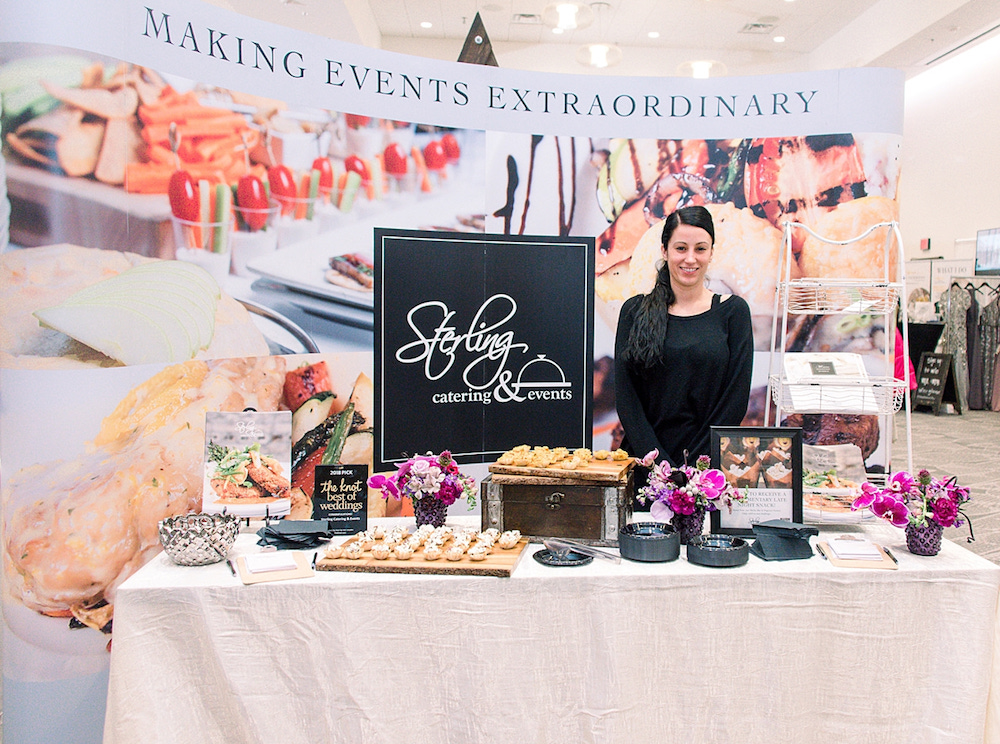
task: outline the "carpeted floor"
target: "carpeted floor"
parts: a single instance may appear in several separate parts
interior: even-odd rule
[[[915,411],[911,416],[914,469],[927,468],[934,476],[957,476],[959,484],[971,488],[971,498],[965,509],[971,519],[976,541],[967,543],[968,527],[945,529],[945,537],[1000,565],[1000,412],[980,411],[967,411],[963,414],[935,414]],[[906,455],[901,437],[905,426],[905,416],[901,413],[896,416],[897,438],[894,448],[894,461],[905,463]]]

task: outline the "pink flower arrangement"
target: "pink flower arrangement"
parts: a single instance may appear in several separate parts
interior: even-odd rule
[[[686,465],[674,468],[666,461],[656,464],[657,450],[653,450],[638,462],[651,470],[647,484],[640,490],[637,498],[644,502],[652,502],[649,513],[654,519],[665,520],[675,514],[692,515],[699,506],[708,511],[717,511],[724,506],[731,512],[733,502],[744,502],[748,495],[728,483],[723,472],[709,467],[711,461],[707,455],[699,457],[694,467]]]
[[[853,510],[868,509],[877,516],[886,520],[898,528],[910,525],[923,527],[930,521],[944,527],[962,526],[969,520],[960,507],[970,499],[969,489],[956,484],[956,478],[943,479],[933,478],[927,470],[923,469],[915,477],[902,470],[892,475],[883,489],[865,482],[852,505]]]
[[[368,479],[368,486],[382,491],[383,498],[387,499],[391,496],[398,500],[408,496],[416,502],[423,499],[436,499],[448,507],[464,495],[471,510],[475,505],[475,479],[461,473],[450,452],[444,451],[439,455],[429,454],[410,458],[402,463],[393,475],[375,474]]]

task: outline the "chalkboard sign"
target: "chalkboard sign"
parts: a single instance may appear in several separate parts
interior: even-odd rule
[[[951,354],[943,354],[928,352],[922,352],[917,375],[917,387],[912,400],[914,406],[927,406],[932,408],[936,415],[939,411],[946,393],[950,393],[957,410],[961,414],[961,405],[954,393],[954,384],[950,378],[953,358]]]
[[[520,443],[589,448],[592,437],[594,287],[595,240],[591,237],[538,237],[379,229],[375,230],[375,462],[376,470],[389,469],[413,454],[449,450],[457,462],[488,462]]]

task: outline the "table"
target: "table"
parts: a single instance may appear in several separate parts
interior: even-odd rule
[[[118,591],[104,742],[190,742],[700,742],[995,742],[1000,731],[997,605],[1000,568],[950,542],[932,559],[906,553],[902,531],[880,525],[826,530],[820,536],[860,530],[895,550],[899,571],[836,568],[820,558],[774,564],[755,559],[737,569],[710,569],[679,561],[663,564],[596,562],[580,568],[546,568],[525,555],[511,578],[322,573],[310,579],[242,586],[223,564],[194,568],[177,567],[162,554],[130,578]],[[241,534],[234,553],[256,551],[253,534]]]

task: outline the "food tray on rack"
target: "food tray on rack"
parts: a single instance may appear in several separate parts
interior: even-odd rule
[[[402,560],[391,557],[380,560],[375,558],[370,551],[365,551],[360,559],[352,559],[344,557],[334,558],[326,558],[321,551],[315,565],[316,571],[330,571],[453,575],[510,577],[521,558],[524,550],[530,541],[524,536],[513,548],[505,549],[495,546],[485,559],[477,561],[472,560],[467,551],[459,561],[448,560],[444,556],[432,561],[425,558],[423,546],[416,550],[410,559]],[[345,546],[357,540],[355,535],[343,544]]]
[[[504,476],[516,476],[516,482],[525,482],[525,478],[543,478],[547,483],[551,479],[564,479],[576,481],[591,481],[605,483],[619,483],[635,465],[635,458],[630,457],[623,460],[592,460],[572,469],[561,468],[557,462],[546,467],[505,465],[498,463],[490,464],[488,470],[495,475],[493,480],[498,483],[505,482]]]
[[[772,400],[784,413],[843,413],[863,415],[880,415],[894,413],[900,410],[905,396],[905,382],[891,377],[869,377],[865,379],[840,380],[818,383],[791,383],[779,375],[769,375],[769,384]]]
[[[779,282],[779,295],[787,288],[787,313],[792,314],[865,314],[876,315],[889,313],[894,310],[903,286],[897,283],[866,282],[858,279],[846,280],[822,279],[800,279],[787,282]]]

